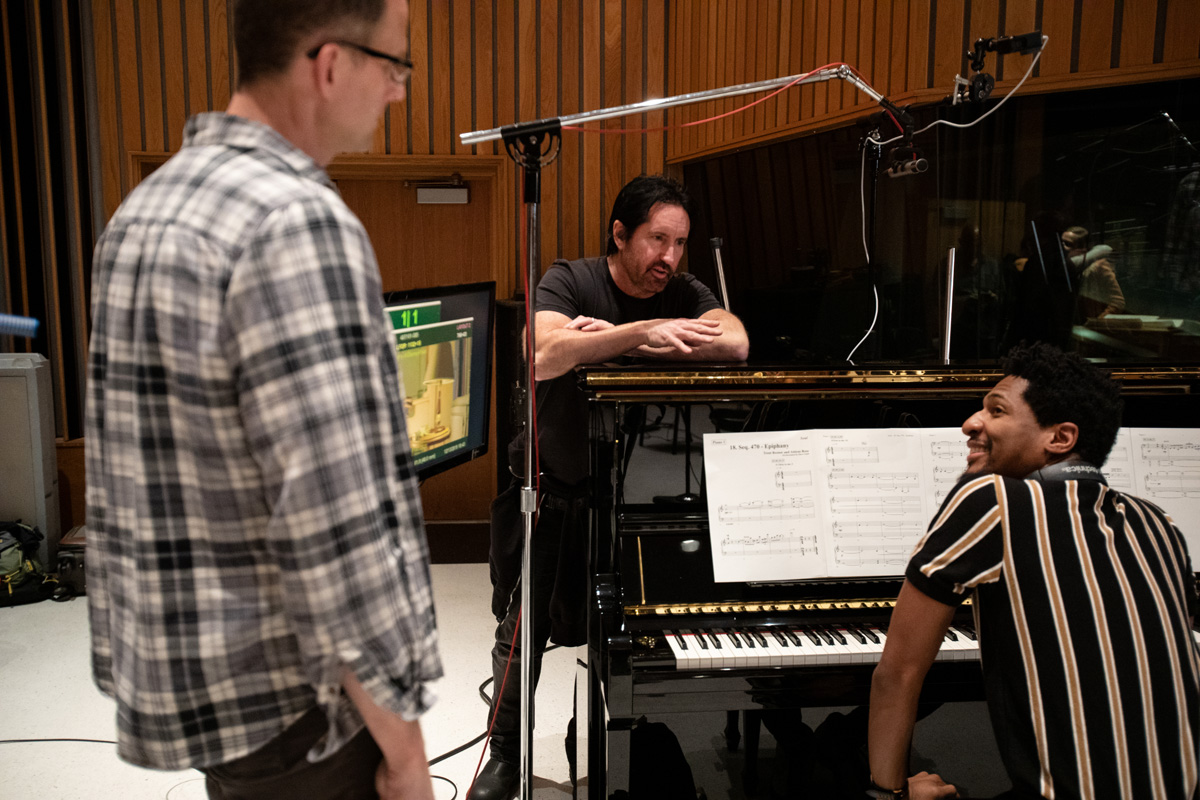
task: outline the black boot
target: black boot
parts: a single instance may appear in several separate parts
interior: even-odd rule
[[[519,789],[520,775],[519,766],[489,758],[480,772],[473,786],[467,796],[465,800],[511,800],[517,796]]]

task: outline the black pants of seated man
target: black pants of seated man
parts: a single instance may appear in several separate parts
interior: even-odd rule
[[[550,638],[560,645],[576,646],[586,642],[586,502],[584,498],[567,499],[544,493],[533,537],[532,568],[533,580],[532,605],[533,673],[535,686],[540,674],[543,654]],[[518,581],[509,598],[496,630],[492,654],[493,692],[491,758],[515,765],[520,763],[520,702],[521,636],[514,637],[521,605],[521,589]],[[519,484],[515,484],[497,498],[493,508],[493,535],[523,535],[525,521],[519,512]]]

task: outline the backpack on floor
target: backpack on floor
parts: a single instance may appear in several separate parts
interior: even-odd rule
[[[51,596],[57,586],[57,579],[45,572],[37,557],[38,544],[44,536],[36,529],[17,521],[0,523],[0,606],[10,606],[42,600]]]

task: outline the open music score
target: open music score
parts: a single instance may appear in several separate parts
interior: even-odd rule
[[[826,577],[889,576],[902,574],[913,545],[921,536],[941,497],[948,493],[965,467],[966,441],[958,429],[822,430],[704,435],[710,527],[720,546],[712,549],[716,581],[761,581]]]
[[[828,429],[703,435],[710,529],[719,546],[713,548],[714,575],[717,582],[794,580],[815,578],[899,576],[936,511],[963,474],[966,464],[966,438],[958,428]],[[1170,515],[1185,536],[1194,563],[1200,555],[1200,445],[1193,440],[1194,430],[1123,428],[1103,469],[1111,486],[1156,503]]]
[[[1194,570],[1200,562],[1200,444],[1196,440],[1196,431],[1187,429],[1121,428],[1104,471],[1111,487],[1136,495],[1157,505],[1169,514],[1184,536]]]

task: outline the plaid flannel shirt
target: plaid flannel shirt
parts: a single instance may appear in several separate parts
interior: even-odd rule
[[[225,763],[260,748],[316,704],[325,708],[331,730],[309,757],[331,754],[363,727],[360,716],[339,688],[343,669],[350,668],[377,704],[412,720],[434,700],[425,684],[441,675],[424,528],[377,265],[365,231],[317,164],[268,127],[218,112],[190,119],[182,151],[139,185],[118,209],[96,246],[86,412],[88,587],[95,681],[118,702],[119,755],[138,765],[175,769]]]

